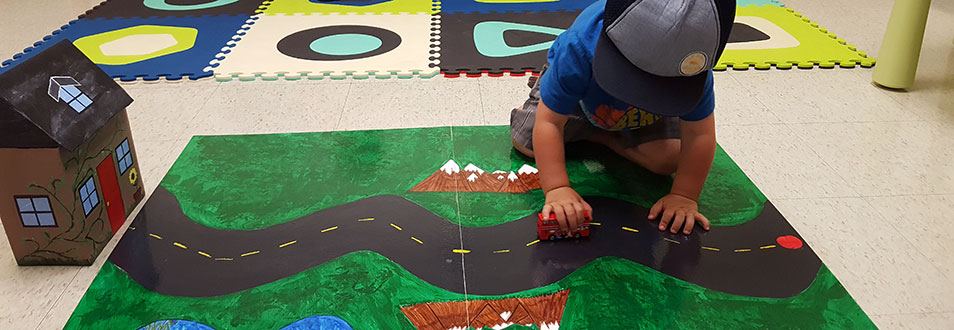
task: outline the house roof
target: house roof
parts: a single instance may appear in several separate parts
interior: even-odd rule
[[[111,78],[66,39],[56,44],[0,75],[0,148],[46,148],[59,146],[71,151],[89,139],[112,118],[132,102],[132,98]],[[57,98],[64,86],[74,86],[93,102],[80,113],[66,102]]]

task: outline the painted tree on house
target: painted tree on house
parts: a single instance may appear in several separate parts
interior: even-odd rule
[[[70,223],[66,229],[54,235],[44,232],[42,237],[22,238],[23,243],[35,246],[34,251],[21,258],[21,263],[36,264],[76,264],[90,263],[112,236],[106,213],[105,205],[98,206],[87,216],[84,211],[79,190],[87,178],[96,176],[95,167],[104,157],[112,152],[110,146],[116,145],[116,140],[123,135],[124,129],[114,131],[105,144],[100,148],[91,147],[91,143],[87,142],[80,146],[63,165],[66,173],[73,173],[71,182],[65,182],[58,178],[51,178],[49,183],[44,185],[33,183],[28,188],[50,196],[52,207],[60,207],[68,216],[64,223]],[[64,189],[69,189],[72,199],[60,197]]]

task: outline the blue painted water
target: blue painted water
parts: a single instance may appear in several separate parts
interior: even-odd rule
[[[354,330],[346,321],[334,316],[319,315],[304,318],[278,330]],[[185,320],[160,320],[138,329],[139,330],[217,330],[213,328],[201,323]]]

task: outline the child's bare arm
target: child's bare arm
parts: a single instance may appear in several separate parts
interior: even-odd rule
[[[660,230],[665,230],[672,221],[670,232],[675,233],[682,229],[684,234],[689,234],[697,221],[707,231],[710,227],[708,219],[698,212],[698,200],[711,167],[716,147],[714,114],[705,119],[698,121],[681,121],[682,138],[680,156],[676,173],[670,194],[659,200],[650,211],[649,219],[656,219],[659,213],[663,211],[659,226]]]
[[[554,112],[541,101],[538,106],[533,133],[533,144],[534,154],[540,174],[541,185],[546,196],[546,201],[542,212],[546,215],[551,213],[555,214],[562,230],[567,231],[580,226],[588,215],[592,216],[592,208],[571,188],[565,164],[564,143],[564,128],[568,119],[568,116]]]

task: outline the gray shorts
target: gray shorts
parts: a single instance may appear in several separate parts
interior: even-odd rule
[[[681,137],[680,126],[680,119],[676,117],[664,117],[652,125],[633,130],[613,131],[605,130],[592,124],[585,116],[579,105],[574,112],[570,114],[564,130],[564,142],[586,141],[590,137],[597,134],[609,134],[618,139],[624,148],[634,148],[644,143],[664,139],[677,139]],[[521,107],[512,110],[510,123],[512,138],[520,145],[532,150],[532,135],[537,107],[540,101],[540,79],[536,79],[531,89],[529,97]],[[547,71],[544,69],[541,76]]]

